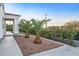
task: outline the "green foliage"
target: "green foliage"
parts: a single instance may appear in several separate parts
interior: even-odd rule
[[[34,34],[35,36],[35,32],[34,28],[31,27],[29,31],[30,34]]]
[[[55,26],[51,27],[48,27],[47,30],[43,30],[43,33],[42,31],[41,36],[43,36],[43,37],[52,39],[58,41],[72,45],[73,43],[74,38],[76,34],[76,31],[75,30],[71,28],[72,29],[68,28],[67,28],[63,26]]]
[[[77,33],[74,38],[74,40],[79,40],[79,31],[77,31]]]
[[[41,33],[43,29],[43,25],[44,25],[46,21],[45,20],[41,20],[41,21],[35,19],[31,19],[32,24],[32,28],[33,28],[36,35],[40,35],[40,33]]]
[[[30,21],[28,20],[22,19],[19,24],[20,31],[23,32],[28,33],[31,28],[32,25]]]
[[[52,31],[48,31],[44,30],[41,32],[41,36],[46,38],[50,38],[52,35],[53,34]]]
[[[75,40],[79,40],[79,22],[75,21],[73,22],[68,22],[62,26],[54,26],[43,28],[43,25],[47,23],[47,20],[42,20],[40,21],[35,19],[31,19],[31,21],[27,21],[23,19],[24,20],[21,20],[19,25],[20,27],[20,31],[24,32],[28,32],[32,34],[39,35],[41,35],[43,37],[52,39],[57,40],[61,42],[62,42],[72,45],[73,43],[74,38]]]
[[[61,35],[61,37],[63,41],[67,41],[67,43],[71,45],[72,43],[73,45],[73,40],[76,34],[76,31],[72,29],[64,29],[66,30],[62,30]]]
[[[13,25],[10,25],[6,24],[6,31],[13,31]]]

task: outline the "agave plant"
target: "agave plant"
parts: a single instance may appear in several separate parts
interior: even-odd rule
[[[20,30],[24,32],[25,32],[25,38],[29,38],[29,33],[28,33],[32,25],[30,21],[28,20],[22,19],[19,24]]]
[[[40,38],[40,35],[43,29],[43,25],[47,22],[45,20],[41,20],[41,21],[35,19],[31,19],[32,23],[32,26],[35,32],[36,36],[35,40],[33,41],[37,44],[40,44],[42,42]]]

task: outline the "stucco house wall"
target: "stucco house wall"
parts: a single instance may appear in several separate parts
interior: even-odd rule
[[[1,42],[5,35],[5,30],[6,32],[5,27],[5,19],[11,19],[12,20],[13,18],[13,24],[14,22],[13,27],[13,32],[14,34],[18,34],[19,33],[19,29],[18,22],[19,24],[18,20],[20,16],[20,15],[9,13],[5,13],[4,6],[4,4],[2,3],[0,3],[0,42]]]
[[[0,4],[0,41],[1,41],[4,35],[4,25],[3,27],[4,21],[3,21],[5,14],[3,4]]]

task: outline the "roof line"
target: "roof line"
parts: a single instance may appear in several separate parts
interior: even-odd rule
[[[5,13],[5,15],[12,15],[17,16],[21,16],[21,15],[10,13]]]

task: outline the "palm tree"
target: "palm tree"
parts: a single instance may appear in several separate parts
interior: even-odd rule
[[[46,23],[46,26],[45,27],[47,32],[47,22],[50,21],[51,21],[51,19],[47,19],[47,14],[45,14],[45,19],[44,19]]]
[[[28,19],[28,21],[24,19],[22,19],[19,24],[19,28],[24,32],[25,32],[25,38],[29,38],[29,33],[28,33],[32,25],[30,21]]]
[[[45,20],[41,20],[41,21],[35,19],[31,19],[32,23],[32,26],[35,32],[36,36],[36,39],[35,37],[34,43],[39,44],[41,43],[40,37],[40,33],[41,33],[43,29],[43,25],[47,22]]]

